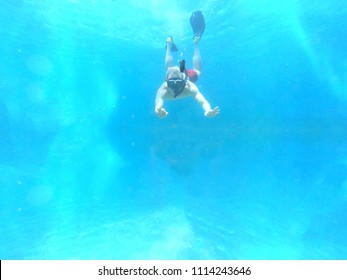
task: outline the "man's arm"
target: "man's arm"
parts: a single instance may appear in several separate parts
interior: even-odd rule
[[[157,93],[155,101],[155,113],[156,113],[158,117],[163,118],[167,116],[168,114],[168,112],[163,108],[164,102],[164,97],[167,91],[162,85],[158,90]]]
[[[208,117],[213,117],[219,114],[220,110],[218,106],[213,109],[211,109],[211,107],[209,103],[201,93],[201,92],[197,90],[197,93],[195,94],[195,98],[200,105],[201,105],[205,112],[204,115]]]

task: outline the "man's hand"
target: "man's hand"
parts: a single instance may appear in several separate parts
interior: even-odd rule
[[[209,111],[205,111],[205,113],[204,113],[206,117],[214,117],[220,113],[220,110],[218,106],[216,107],[215,108],[211,110],[211,108]]]
[[[155,112],[159,118],[163,118],[167,116],[168,114],[168,112],[163,108],[157,108],[156,107]]]

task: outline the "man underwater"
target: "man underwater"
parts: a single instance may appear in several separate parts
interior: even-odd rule
[[[191,15],[190,20],[194,35],[193,42],[194,42],[193,69],[186,69],[184,59],[180,63],[180,67],[176,66],[173,66],[173,60],[172,51],[177,51],[177,47],[175,45],[171,36],[168,37],[166,41],[166,55],[165,59],[166,71],[166,80],[160,87],[157,92],[155,102],[155,112],[159,118],[167,117],[168,113],[163,106],[164,104],[164,100],[172,100],[185,98],[191,96],[193,96],[202,107],[204,111],[204,115],[207,117],[213,117],[219,114],[220,110],[218,106],[212,109],[209,103],[202,94],[194,83],[198,80],[198,78],[201,73],[201,59],[200,50],[198,45],[205,28],[205,21],[201,11],[196,11]]]

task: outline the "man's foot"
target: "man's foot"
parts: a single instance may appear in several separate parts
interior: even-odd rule
[[[166,40],[166,43],[173,43],[173,39],[172,36],[168,36]]]
[[[201,36],[194,36],[193,39],[194,44],[195,43],[199,43],[199,42],[201,38]]]

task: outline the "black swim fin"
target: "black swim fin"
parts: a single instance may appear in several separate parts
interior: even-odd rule
[[[168,36],[167,41],[167,42],[171,42],[172,43],[171,47],[171,51],[173,52],[177,52],[178,50],[178,49],[173,41],[173,40],[172,36]],[[165,45],[165,49],[167,49],[167,45]]]
[[[178,49],[175,44],[176,43],[172,43],[171,50],[173,52],[177,52],[178,50]],[[167,45],[166,44],[165,49],[167,49]]]
[[[194,12],[193,12],[190,18],[190,24],[192,28],[194,34],[194,38],[200,38],[202,35],[205,29],[205,20],[203,15],[201,11],[199,10]]]

